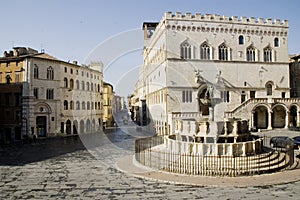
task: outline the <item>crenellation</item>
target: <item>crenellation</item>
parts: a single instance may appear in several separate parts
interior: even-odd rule
[[[238,22],[238,16],[233,16],[232,19],[233,22]]]
[[[187,19],[191,19],[192,18],[191,15],[192,17],[191,13],[186,13],[185,18]]]
[[[273,20],[270,18],[269,17],[266,21],[267,26],[268,25],[272,25],[273,24]]]
[[[265,20],[262,18],[257,18],[253,17],[247,18],[249,17],[242,16],[239,18],[236,16],[228,17],[230,16],[222,16],[215,14],[207,14],[195,13],[195,15],[193,15],[189,12],[185,14],[180,13],[182,12],[177,12],[174,14],[171,12],[166,12],[165,15],[165,19],[174,19],[181,20],[179,19],[186,20],[204,21],[215,22],[226,22],[238,24],[260,25],[280,26],[287,27],[288,27],[288,20],[284,20],[276,19],[274,20],[269,18]]]
[[[251,17],[249,19],[250,24],[251,23],[256,23],[257,22],[256,19],[257,18]]]
[[[247,17],[243,16],[240,17],[240,22],[245,23],[249,22],[247,21]]]
[[[181,12],[176,12],[176,18],[182,18],[182,16]]]

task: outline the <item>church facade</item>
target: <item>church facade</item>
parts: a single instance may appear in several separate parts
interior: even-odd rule
[[[214,112],[218,114],[216,120],[224,120],[232,118],[248,119],[251,129],[262,129],[285,128],[299,125],[300,121],[299,116],[300,106],[298,98],[290,98],[290,82],[288,48],[288,21],[257,18],[231,17],[216,15],[187,14],[166,12],[159,23],[147,22],[143,23],[144,37],[144,48],[143,52],[144,64],[140,70],[139,80],[136,85],[135,98],[146,103],[148,110],[148,118],[152,119],[157,133],[161,135],[166,135],[174,132],[176,119],[192,119],[198,122],[209,115],[208,107],[203,100],[213,98],[210,88],[212,84],[217,90],[219,104]]]

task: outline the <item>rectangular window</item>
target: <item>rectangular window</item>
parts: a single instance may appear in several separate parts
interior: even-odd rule
[[[19,66],[19,61],[16,61],[16,66]]]
[[[63,133],[64,133],[64,122],[61,122],[61,128],[60,132]]]
[[[255,98],[255,91],[250,91],[250,98]]]
[[[47,89],[46,95],[46,99],[54,99],[54,89]]]
[[[70,69],[71,74],[73,74],[73,69]]]
[[[281,94],[282,98],[285,98],[286,94],[287,93],[283,92]]]
[[[241,98],[241,103],[242,103],[246,100],[246,96],[245,91],[242,91]]]
[[[33,90],[35,98],[38,99],[38,88],[34,88],[34,92]]]
[[[229,91],[221,91],[221,98],[223,98],[223,102],[229,102]]]
[[[184,103],[188,103],[192,102],[192,91],[188,90],[186,91],[182,91],[182,102]]]
[[[9,67],[10,66],[10,62],[7,62],[6,65],[6,67]]]
[[[185,91],[182,91],[182,102],[185,103]]]
[[[67,73],[67,67],[64,68],[65,73]]]

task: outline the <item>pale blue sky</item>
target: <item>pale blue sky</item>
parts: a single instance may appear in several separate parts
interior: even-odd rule
[[[1,0],[0,19],[1,17],[0,46],[1,55],[5,50],[9,50],[14,46],[26,46],[34,48],[38,50],[45,49],[45,52],[65,61],[71,60],[78,60],[79,63],[84,63],[89,54],[110,37],[111,38],[121,33],[135,29],[141,30],[143,21],[159,21],[165,12],[170,11],[174,12],[179,11],[183,13],[189,12],[194,13],[227,15],[228,16],[238,16],[270,18],[275,19],[285,19],[289,20],[289,53],[292,54],[300,53],[300,37],[298,37],[300,30],[300,14],[299,10],[300,0],[253,0],[249,1],[239,0],[135,0],[44,0],[28,0],[24,1],[10,0]],[[141,54],[136,52],[134,56],[129,56],[130,59],[124,59],[123,64],[120,59],[114,63],[113,71],[119,68],[126,68],[127,73],[141,63]],[[117,86],[116,74],[110,73],[104,74],[105,80]],[[141,38],[136,38],[141,44],[143,35],[141,33]],[[138,61],[130,62],[135,56]],[[98,59],[105,60],[100,54]],[[106,52],[111,51],[108,48]]]

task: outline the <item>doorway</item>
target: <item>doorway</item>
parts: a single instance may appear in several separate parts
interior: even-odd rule
[[[46,137],[46,136],[47,121],[45,120],[47,120],[46,116],[38,116],[36,117],[36,121],[37,133],[38,137]]]

